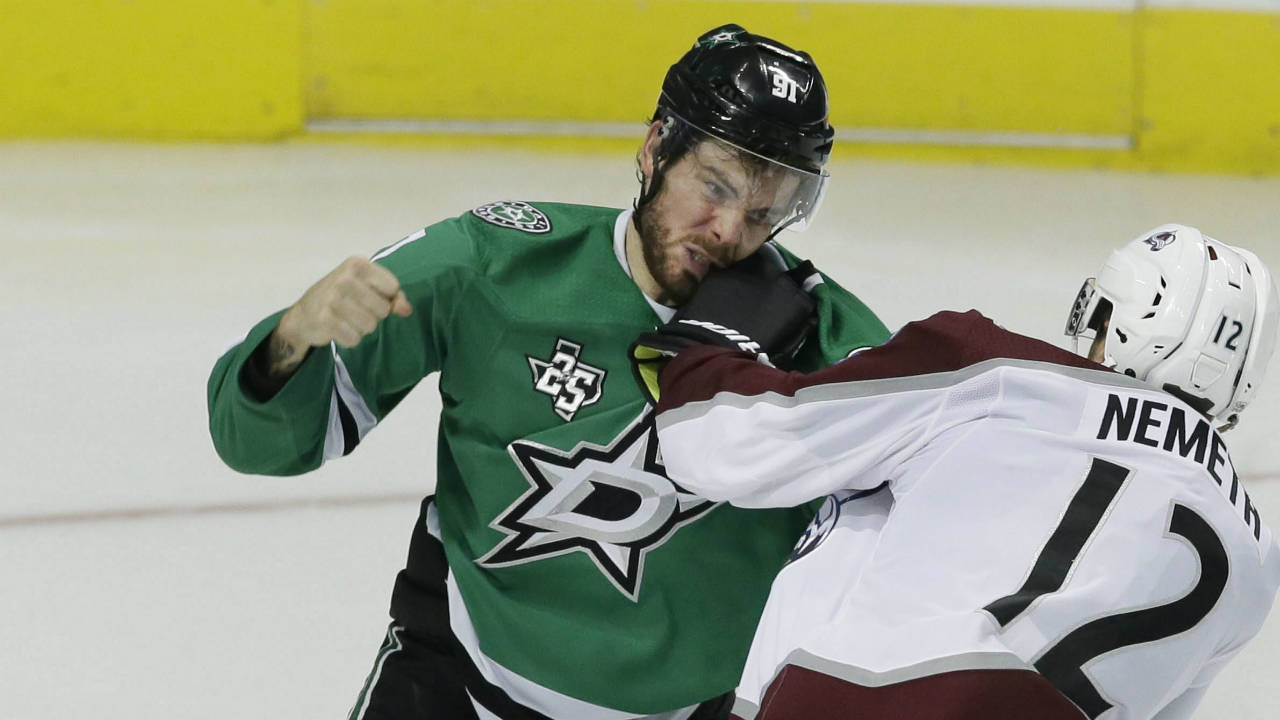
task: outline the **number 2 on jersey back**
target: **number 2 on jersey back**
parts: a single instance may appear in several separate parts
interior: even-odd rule
[[[1078,626],[1042,652],[1033,662],[1034,667],[1089,717],[1096,718],[1113,706],[1083,671],[1083,666],[1095,658],[1121,648],[1167,638],[1191,629],[1213,610],[1226,585],[1229,564],[1222,540],[1200,515],[1187,506],[1174,502],[1165,533],[1183,537],[1198,557],[1200,573],[1193,587],[1184,596],[1167,604],[1105,616]],[[1133,470],[1095,457],[1085,480],[1071,500],[1060,521],[1039,554],[1021,589],[994,601],[984,608],[1003,629],[1024,613],[1035,600],[1062,587],[1087,542],[1100,525]]]

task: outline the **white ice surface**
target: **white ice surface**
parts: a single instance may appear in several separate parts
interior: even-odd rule
[[[366,255],[427,224],[494,199],[549,200],[625,206],[635,191],[629,155],[561,156],[300,144],[258,145],[0,144],[0,389],[0,579],[0,720],[344,718],[381,642],[394,572],[402,565],[418,498],[432,487],[437,400],[431,387],[419,388],[353,455],[300,479],[244,477],[221,466],[207,438],[204,383],[213,360],[260,318],[288,303],[348,254]],[[1056,342],[1074,292],[1112,247],[1163,221],[1191,223],[1227,242],[1249,246],[1280,270],[1280,180],[856,162],[837,162],[823,214],[814,229],[784,242],[857,292],[893,327],[941,308],[979,308],[1009,328]],[[1280,716],[1280,620],[1273,620],[1212,688],[1197,718],[1245,720]],[[1273,440],[1280,416],[1280,378],[1275,378],[1227,441],[1264,518],[1280,526],[1280,449]]]

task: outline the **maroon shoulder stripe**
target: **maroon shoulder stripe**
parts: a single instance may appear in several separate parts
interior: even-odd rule
[[[719,391],[749,396],[772,392],[791,397],[797,390],[816,385],[913,376],[959,370],[994,358],[1005,358],[1045,362],[1075,368],[1103,369],[1100,365],[1045,342],[1004,330],[974,309],[963,313],[942,311],[925,320],[907,324],[882,346],[866,350],[827,368],[808,374],[786,372],[760,364],[747,354],[715,346],[701,346],[682,351],[661,373],[661,397],[658,413],[690,403],[709,400]]]

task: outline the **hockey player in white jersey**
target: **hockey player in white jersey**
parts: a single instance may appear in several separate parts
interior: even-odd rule
[[[664,461],[673,480],[701,496],[746,507],[790,506],[826,496],[823,507],[772,588],[737,694],[734,715],[744,720],[890,718],[919,720],[1188,718],[1222,667],[1260,630],[1280,584],[1277,543],[1240,481],[1221,435],[1254,397],[1273,348],[1277,319],[1276,286],[1259,258],[1182,226],[1166,224],[1116,251],[1081,291],[1069,319],[1068,334],[1092,340],[1088,359],[1000,328],[977,312],[944,312],[904,327],[889,342],[810,375],[783,372],[740,350],[762,321],[805,312],[695,297],[682,316],[640,338],[633,350],[640,382],[659,397],[657,422]],[[739,331],[731,343],[709,326]]]

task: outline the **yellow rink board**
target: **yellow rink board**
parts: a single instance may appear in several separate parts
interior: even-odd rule
[[[942,133],[952,145],[841,142],[837,155],[1244,173],[1280,173],[1280,12],[1240,12],[1185,9],[1104,9],[827,2],[675,0],[0,0],[0,137],[132,137],[148,139],[261,139],[304,136],[308,119],[632,122],[638,127],[652,111],[665,68],[704,30],[730,20],[811,52],[823,68],[832,96],[832,121],[839,130]],[[965,133],[1024,138],[1103,138],[1102,149],[1004,148],[967,144]],[[495,142],[553,149],[630,147],[634,140],[432,138],[419,140],[430,144]]]
[[[730,20],[810,52],[822,68],[830,90],[833,123],[842,126],[1127,134],[1133,121],[1132,13],[1016,8],[988,8],[830,3],[578,0],[492,0],[457,4],[396,0],[329,0],[313,5],[308,16],[308,104],[314,117],[580,120],[585,121],[639,121],[651,114],[663,73],[700,33]]]
[[[1138,154],[1145,168],[1280,174],[1280,13],[1232,13],[1185,10],[1146,10],[1141,13],[1142,23],[1140,57],[1142,81]]]
[[[233,139],[281,137],[299,131],[304,117],[301,59],[302,2],[293,0],[0,0],[0,137],[116,137],[158,139]]]

